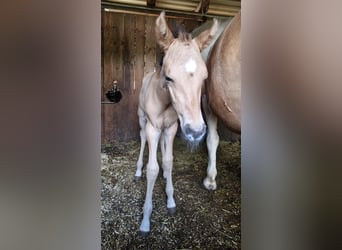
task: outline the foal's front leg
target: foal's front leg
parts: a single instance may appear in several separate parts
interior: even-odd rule
[[[146,174],[147,178],[147,185],[146,196],[144,205],[143,210],[143,218],[139,229],[142,236],[147,236],[150,231],[150,218],[152,211],[152,195],[155,182],[158,175],[159,169],[157,158],[157,151],[158,143],[160,135],[160,130],[153,127],[151,123],[147,122],[146,127],[146,134],[148,143],[149,151],[149,158],[147,166]]]
[[[141,178],[142,174],[143,161],[143,157],[146,141],[146,125],[147,121],[146,116],[143,110],[139,107],[138,111],[140,130],[140,138],[141,140],[140,151],[137,163],[136,165],[137,167],[134,179],[137,181]]]
[[[175,135],[177,131],[178,123],[176,122],[168,128],[164,130],[164,132],[162,136],[163,137],[164,145],[164,151],[162,155],[163,176],[166,180],[166,187],[165,191],[167,195],[167,207],[169,214],[174,214],[176,211],[176,206],[173,195],[174,189],[172,181],[172,177],[173,157],[173,144]]]

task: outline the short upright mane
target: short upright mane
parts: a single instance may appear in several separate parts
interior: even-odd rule
[[[191,34],[190,34],[185,31],[181,29],[180,29],[178,33],[178,39],[183,42],[187,42],[188,40],[188,42],[192,40],[192,38]]]
[[[191,34],[186,32],[183,27],[183,30],[182,27],[180,27],[178,32],[178,36],[177,38],[182,42],[189,42],[193,39],[192,38]],[[160,61],[159,66],[162,67],[164,58],[164,55],[162,55]]]

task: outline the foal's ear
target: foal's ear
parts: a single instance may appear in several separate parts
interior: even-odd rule
[[[174,39],[173,35],[169,28],[165,19],[165,11],[162,11],[158,18],[156,20],[156,24],[155,28],[156,38],[159,45],[164,51],[166,51]]]
[[[213,23],[210,29],[208,29],[199,34],[196,38],[193,39],[197,44],[200,50],[201,51],[209,45],[212,39],[217,31],[218,27],[218,22],[216,18],[214,18],[213,21]]]

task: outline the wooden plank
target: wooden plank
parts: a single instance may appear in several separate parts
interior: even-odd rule
[[[115,35],[113,43],[115,44],[113,56],[114,66],[113,72],[114,72],[113,76],[113,80],[117,81],[116,85],[117,85],[119,89],[122,93],[123,97],[120,102],[112,105],[107,105],[110,106],[108,117],[110,117],[111,121],[109,125],[111,127],[110,132],[110,141],[117,140],[119,139],[119,135],[121,130],[121,123],[120,118],[121,114],[121,110],[123,106],[123,102],[125,101],[124,84],[124,67],[123,54],[124,54],[122,42],[124,38],[124,14],[114,14],[113,12],[113,17],[112,15],[114,26]]]
[[[123,96],[120,102],[117,103],[109,106],[111,106],[110,114],[111,118],[111,141],[120,139],[120,135],[122,127],[121,124],[121,119],[120,119],[122,111],[121,111],[124,106],[124,103],[127,96],[124,92],[124,61],[123,57],[124,53],[124,43],[123,45],[124,37],[124,14],[114,14],[113,17],[116,29],[115,28],[116,33],[115,40],[115,53],[113,54],[114,58],[113,59],[115,63],[115,74],[112,79],[118,82],[116,84]]]
[[[113,76],[113,21],[111,17],[113,15],[110,13],[104,13],[103,26],[103,32],[104,30],[103,39],[104,52],[103,55],[103,92],[107,92],[108,86],[112,80]],[[105,142],[110,141],[111,137],[111,123],[112,119],[110,113],[111,108],[108,104],[102,107],[103,113],[103,134],[104,132],[103,138]]]
[[[134,94],[138,97],[138,93],[140,92],[142,81],[144,74],[144,58],[145,36],[145,17],[141,16],[137,16],[136,19],[135,41],[136,49],[135,53],[134,78],[133,90]]]
[[[125,57],[129,56],[128,55],[127,40],[125,29],[126,27],[127,19],[126,15],[122,14],[116,14],[117,23],[118,31],[118,48],[117,57],[115,58],[116,62],[116,66],[118,70],[118,75],[116,76],[118,80],[117,85],[122,94],[122,99],[117,103],[112,106],[113,108],[112,112],[113,116],[112,121],[112,140],[120,140],[124,130],[122,124],[125,121],[121,120],[126,118],[122,116],[122,110],[126,108],[127,98],[128,98],[126,86],[126,73],[127,75],[126,69],[127,65],[126,64],[129,59]]]
[[[127,51],[124,52],[128,54],[125,60],[125,77],[126,91],[127,97],[125,101],[125,109],[122,111],[126,112],[122,114],[124,116],[122,120],[123,123],[121,124],[123,129],[120,136],[127,140],[131,138],[133,133],[132,126],[137,122],[133,122],[136,121],[136,108],[135,106],[136,100],[134,100],[134,95],[132,95],[134,86],[133,79],[134,81],[134,72],[133,67],[135,63],[135,29],[136,15],[125,15],[125,31],[126,33]]]
[[[138,137],[138,132],[136,127],[133,131],[130,129],[133,125],[138,123],[136,114],[137,106],[137,98],[139,91],[134,84],[134,78],[135,70],[133,70],[133,65],[135,66],[136,57],[135,54],[136,46],[135,29],[135,21],[136,17],[132,15],[119,15],[118,17],[122,22],[114,18],[114,22],[117,23],[119,28],[117,33],[119,37],[117,38],[118,44],[114,60],[116,62],[117,74],[122,76],[122,81],[118,75],[118,85],[123,96],[120,102],[113,105],[107,105],[112,108],[111,113],[106,114],[107,119],[111,120],[111,124],[107,125],[112,127],[106,131],[110,140],[126,140]]]
[[[145,17],[145,39],[144,58],[144,62],[145,66],[144,67],[144,74],[145,74],[154,70],[156,66],[156,51],[157,45],[155,37],[155,30],[154,32],[156,17],[147,16],[149,17]]]
[[[102,11],[101,20],[101,101],[104,100],[104,77],[104,36],[104,26],[105,16],[106,16],[104,11]],[[104,142],[105,140],[105,134],[104,130],[105,130],[104,124],[103,120],[104,122],[105,116],[104,109],[101,105],[101,142]]]
[[[132,44],[134,38],[132,32],[133,34],[134,25],[133,16],[128,14],[127,13],[124,17],[124,54],[123,58],[124,62],[124,88],[125,92],[128,89],[131,82],[131,61],[133,50]]]
[[[139,95],[144,74],[144,58],[145,36],[145,16],[136,16],[135,24],[134,37],[134,45],[135,49],[134,53],[133,76],[133,84],[131,89],[130,106],[130,112],[131,116],[130,119],[131,125],[132,131],[131,129],[130,139],[139,138],[140,134],[139,122],[137,112],[139,100]]]
[[[112,15],[109,13],[105,13],[104,18],[104,42],[103,40],[104,48],[104,53],[103,58],[104,62],[104,80],[103,85],[104,89],[108,88],[108,87],[111,83],[113,75],[113,63],[114,65],[113,58],[114,45],[113,40],[113,22]]]
[[[115,14],[111,17],[113,18],[115,35],[114,40],[115,49],[113,55],[114,67],[114,71],[113,80],[117,80],[117,85],[122,88],[123,80],[123,46],[122,42],[124,38],[124,23],[123,14]]]

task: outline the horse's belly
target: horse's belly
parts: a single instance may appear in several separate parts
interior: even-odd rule
[[[234,84],[230,84],[233,86],[224,88],[225,87],[220,84],[215,85],[215,82],[211,82],[210,86],[208,86],[207,93],[210,106],[212,110],[223,122],[229,129],[236,133],[241,133],[241,109],[240,105],[241,101],[241,90],[238,83]]]
[[[209,104],[212,110],[224,123],[228,128],[234,132],[239,133],[241,132],[241,112],[240,108],[241,100],[241,44],[240,34],[241,18],[240,13],[238,13],[224,31],[219,39],[215,44],[207,61],[208,69],[208,79],[206,85],[206,92]]]
[[[210,73],[206,85],[206,90],[210,106],[214,113],[223,121],[226,126],[234,132],[239,133],[241,132],[241,112],[240,108],[241,98],[241,64],[238,56],[238,52],[225,53],[228,55],[227,56],[218,60],[215,59],[222,54],[214,54],[214,60],[212,60],[209,69],[208,69]]]

